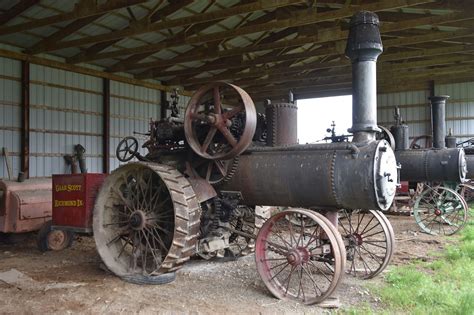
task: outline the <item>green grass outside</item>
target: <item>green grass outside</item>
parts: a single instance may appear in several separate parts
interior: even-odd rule
[[[415,261],[407,265],[394,268],[388,272],[382,285],[370,288],[371,294],[379,297],[383,306],[379,310],[374,310],[368,305],[364,305],[357,308],[342,311],[351,314],[417,314],[470,315],[474,314],[474,220],[474,211],[470,211],[470,221],[455,239],[454,245],[449,245],[443,253],[439,255],[439,259],[432,262]]]

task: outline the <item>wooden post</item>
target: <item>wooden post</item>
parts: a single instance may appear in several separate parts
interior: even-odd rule
[[[30,136],[30,97],[29,93],[30,73],[30,63],[27,61],[22,61],[21,82],[21,115],[22,119],[21,128],[21,165],[20,169],[24,174],[25,178],[29,178],[29,168]]]
[[[110,80],[104,77],[103,82],[103,173],[110,173]]]

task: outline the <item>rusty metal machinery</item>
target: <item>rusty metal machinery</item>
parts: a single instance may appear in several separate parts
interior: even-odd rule
[[[270,118],[267,122],[267,146],[277,146],[294,145],[298,143],[297,132],[297,105],[293,103],[274,103],[268,102],[265,106],[265,111],[266,117]]]
[[[408,126],[403,123],[398,108],[395,109],[396,124],[391,129],[394,134],[397,161],[402,165],[400,177],[405,187],[409,187],[404,191],[398,190],[393,207],[397,210],[403,206],[407,206],[413,212],[416,222],[425,233],[450,235],[460,230],[464,225],[467,219],[467,205],[463,197],[459,193],[462,189],[466,176],[467,171],[465,151],[461,148],[446,148],[445,141],[445,107],[448,96],[434,96],[429,98],[431,106],[433,136],[428,135],[416,137],[408,148]],[[425,147],[432,140],[433,148]],[[425,141],[425,146],[420,144]]]
[[[100,255],[108,268],[123,279],[137,283],[160,283],[160,275],[178,270],[194,253],[206,258],[228,254],[235,248],[249,247],[254,239],[257,268],[267,288],[277,297],[309,304],[320,302],[332,293],[340,281],[346,264],[346,243],[355,232],[342,238],[338,230],[338,211],[356,209],[388,210],[394,197],[398,178],[394,152],[385,140],[376,140],[376,60],[382,49],[377,16],[369,12],[360,12],[352,17],[346,53],[353,63],[354,88],[353,103],[353,142],[332,144],[296,145],[296,106],[289,104],[274,104],[266,118],[257,114],[251,97],[238,86],[222,82],[212,83],[197,90],[189,102],[184,119],[175,116],[151,122],[147,140],[143,146],[149,151],[144,157],[138,153],[138,140],[129,136],[119,143],[116,153],[121,161],[139,160],[119,167],[105,181],[96,201],[93,224],[95,241]],[[255,205],[302,207],[307,209],[291,209],[269,218],[256,237],[255,226],[248,223],[255,220]],[[277,260],[282,265],[274,267]]]

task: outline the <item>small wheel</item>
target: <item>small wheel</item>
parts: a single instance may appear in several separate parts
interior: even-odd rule
[[[116,156],[119,161],[123,162],[127,162],[134,158],[138,151],[138,141],[135,137],[129,136],[124,138],[119,142],[119,143],[116,150]]]
[[[370,279],[374,277],[384,270],[390,261],[394,250],[395,238],[391,224],[382,212],[373,210],[352,210],[354,211],[341,210],[339,221],[339,230],[345,242],[347,256],[346,273],[347,273],[362,279]]]
[[[341,236],[333,225],[321,214],[309,210],[297,209],[290,209],[276,214],[264,223],[257,237],[255,254],[257,269],[266,286],[273,295],[281,299],[293,300],[307,304],[313,304],[321,302],[333,293],[342,277],[345,263],[345,250]],[[301,225],[297,226],[288,218],[292,216],[298,216]],[[312,226],[306,226],[306,222],[313,221]]]
[[[74,237],[74,233],[68,231],[58,230],[52,230],[52,221],[48,221],[44,223],[37,235],[37,247],[41,252],[45,252],[49,250],[56,251],[64,250],[72,245]]]
[[[395,140],[392,133],[391,134],[390,130],[383,126],[380,125],[377,127],[381,129],[381,132],[377,133],[376,137],[378,141],[379,140],[386,140],[389,144],[393,151],[394,149],[395,151]]]
[[[199,89],[192,97],[186,109],[184,126],[186,139],[188,143],[195,153],[204,158],[215,160],[223,160],[230,159],[240,154],[251,144],[256,128],[256,110],[253,102],[249,95],[242,89],[234,85],[222,82],[215,82],[207,85]],[[230,103],[234,101],[230,99],[225,109],[223,106],[222,101],[222,95],[230,96],[236,95],[238,99],[242,103]]]
[[[453,190],[442,186],[431,187],[426,184],[425,189],[415,201],[413,212],[417,224],[426,233],[434,235],[452,235],[462,229],[467,221],[468,206],[464,199],[457,193]]]
[[[418,149],[431,148],[432,146],[432,136],[430,135],[424,135],[416,137],[412,140],[412,141],[410,145],[410,149]]]

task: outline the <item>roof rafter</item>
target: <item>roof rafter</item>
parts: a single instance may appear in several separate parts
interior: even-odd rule
[[[13,19],[31,7],[39,3],[39,0],[21,0],[21,1],[0,15],[0,25],[2,25]]]
[[[165,17],[172,14],[181,9],[192,2],[192,0],[177,0],[160,9],[150,12],[152,14],[148,17],[151,24],[152,23],[161,20]],[[102,42],[97,43],[92,46],[88,48],[84,51],[70,58],[67,58],[67,63],[77,63],[82,62],[81,60],[86,58],[91,55],[94,55],[116,43],[122,40],[121,38],[117,39],[113,39],[108,41]],[[140,23],[144,23],[142,21],[138,21],[129,25],[125,26],[122,30],[135,27]],[[77,62],[74,60],[78,60]]]
[[[96,16],[133,5],[144,3],[147,0],[110,0],[103,4],[99,5],[95,4],[94,1],[86,0],[78,3],[73,11],[66,13],[40,19],[29,22],[17,24],[10,26],[4,26],[0,27],[0,35],[4,35],[26,31],[32,29],[68,21],[92,16]]]
[[[304,0],[281,0],[277,1],[269,0],[258,0],[258,1],[233,7],[181,18],[154,23],[150,23],[138,26],[132,29],[126,29],[110,33],[92,36],[86,38],[62,42],[50,47],[49,51],[85,45],[106,41],[113,39],[121,39],[127,37],[153,32],[155,32],[171,28],[218,20],[225,18],[231,17],[237,14],[241,14],[263,10],[267,10],[299,3],[304,3]]]
[[[272,31],[278,29],[318,23],[349,17],[357,11],[361,9],[377,12],[377,11],[409,6],[415,6],[424,3],[428,3],[436,0],[385,0],[368,4],[359,8],[351,7],[320,13],[308,12],[301,12],[289,18],[246,27],[246,26],[233,30],[183,38],[176,38],[150,45],[124,49],[90,56],[87,60],[82,59],[81,62],[115,57],[150,51],[158,51],[162,49],[186,45],[198,44],[217,40],[221,40],[238,36],[267,31]],[[51,49],[60,49],[82,45],[90,42],[94,38],[89,38],[59,43]],[[332,37],[336,30],[345,33],[336,28],[330,30]]]

